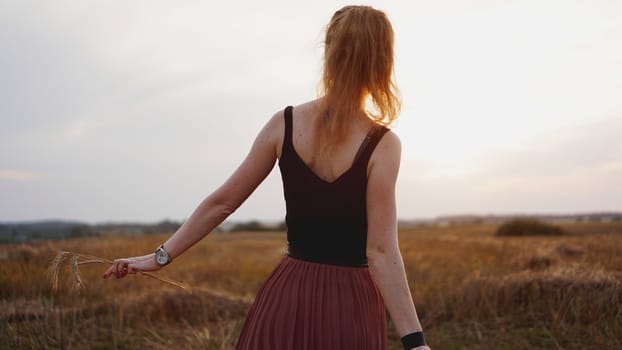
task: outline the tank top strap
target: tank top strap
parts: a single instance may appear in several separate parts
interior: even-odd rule
[[[355,164],[360,161],[362,165],[366,167],[373,152],[375,148],[385,133],[390,130],[387,127],[379,125],[372,128],[362,143],[357,152],[353,161]]]
[[[284,120],[285,124],[284,137],[283,141],[284,147],[286,144],[288,148],[292,146],[292,140],[293,126],[292,128],[293,123],[292,118],[293,118],[292,114],[293,106],[287,106],[284,111]]]
[[[293,106],[289,105],[284,110],[284,134],[281,155],[281,159],[289,157],[295,153],[293,146],[292,136],[293,130]]]

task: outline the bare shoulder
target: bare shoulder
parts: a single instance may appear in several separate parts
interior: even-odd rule
[[[401,143],[399,137],[389,129],[380,140],[372,154],[368,164],[367,175],[368,173],[368,180],[372,183],[379,181],[383,182],[387,181],[391,182],[396,181],[400,166],[401,152]]]
[[[317,106],[318,108],[317,100],[313,100],[299,104],[293,106],[293,113],[294,125],[299,126],[303,126],[303,129],[307,129],[313,122],[313,118],[317,113]]]
[[[306,114],[310,112],[314,112],[316,109],[318,105],[318,100],[312,100],[294,106],[294,108],[297,112],[301,113]]]
[[[390,130],[385,133],[385,134],[380,140],[371,156],[370,163],[375,163],[380,162],[384,163],[386,161],[393,162],[397,161],[399,166],[399,160],[401,156],[401,142],[397,134]]]
[[[268,146],[274,150],[276,157],[280,157],[280,153],[283,141],[284,127],[284,108],[274,113],[265,124],[261,130],[258,136],[256,141],[264,145],[264,146]]]
[[[380,140],[377,146],[378,148],[386,150],[384,151],[396,152],[400,153],[401,149],[401,142],[397,134],[391,130],[388,130],[385,134]]]
[[[273,129],[275,128],[279,128],[279,127],[283,128],[284,124],[284,109],[281,109],[273,114],[268,121],[265,126],[265,128]]]
[[[278,140],[279,132],[281,135],[284,129],[283,114],[283,110],[277,112],[271,117],[268,120],[264,125],[260,131],[257,137],[257,141],[262,141],[263,143],[270,142],[272,143]]]
[[[266,125],[266,128],[274,129],[278,135],[282,135],[284,130],[284,114],[285,108],[276,112],[270,119]],[[307,115],[316,108],[316,100],[310,101],[300,104],[293,106],[294,111],[296,116],[303,115]]]

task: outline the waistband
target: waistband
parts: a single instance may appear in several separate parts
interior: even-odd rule
[[[322,256],[311,254],[308,252],[304,252],[300,249],[294,247],[288,244],[287,252],[287,256],[292,258],[309,262],[340,266],[349,267],[365,268],[368,267],[367,260],[355,259],[346,256],[338,257]]]

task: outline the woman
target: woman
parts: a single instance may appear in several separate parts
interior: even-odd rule
[[[385,306],[389,312],[406,349],[427,349],[407,282],[397,240],[395,186],[400,160],[400,140],[387,127],[398,115],[399,101],[393,79],[393,30],[385,14],[367,6],[347,6],[335,13],[326,30],[323,81],[324,93],[319,99],[277,112],[259,133],[246,159],[226,182],[202,202],[186,222],[151,255],[116,260],[104,274],[105,279],[114,274],[118,279],[139,271],[155,271],[170,262],[204,237],[240,206],[269,173],[277,160],[282,174],[286,206],[288,252],[261,287],[248,314],[237,345],[237,349],[387,349]],[[371,104],[374,112],[365,107]]]

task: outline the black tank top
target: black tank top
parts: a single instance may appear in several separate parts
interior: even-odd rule
[[[292,143],[292,106],[285,108],[285,131],[281,157],[278,163],[282,176],[286,206],[286,217],[288,248],[288,255],[298,259],[335,265],[359,267],[367,266],[366,250],[367,232],[366,190],[367,186],[367,166],[371,155],[377,144],[389,128],[380,125],[372,129],[361,145],[349,169],[332,182],[327,182],[316,175],[297,154]]]

